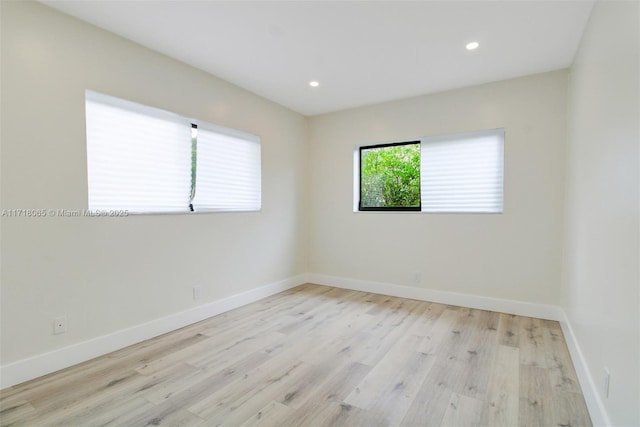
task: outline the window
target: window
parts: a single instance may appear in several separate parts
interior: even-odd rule
[[[261,154],[259,137],[208,123],[185,118],[173,113],[86,90],[87,154],[89,210],[127,210],[133,213],[154,213],[222,211],[258,211],[261,205]]]
[[[377,145],[365,147],[360,147],[360,201],[359,206],[360,210],[420,210],[421,197],[420,190],[420,141]]]
[[[198,126],[197,133],[195,196],[193,200],[194,211],[214,210],[224,210],[228,211],[239,210],[246,211],[259,210],[261,194],[260,183],[260,149],[259,140],[255,137],[235,131],[206,123],[202,123]]]
[[[427,138],[422,141],[421,162],[422,204],[424,212],[472,212],[499,213],[503,211],[503,161],[504,129],[497,129],[478,132]]]
[[[503,211],[503,169],[504,129],[496,129],[484,131],[424,138],[418,141],[384,144],[359,147],[356,158],[359,184],[355,187],[357,210],[400,211],[412,210],[426,212],[458,212],[499,213]]]

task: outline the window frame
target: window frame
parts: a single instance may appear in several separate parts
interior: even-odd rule
[[[418,145],[419,148],[421,144],[421,139],[416,140],[376,144],[371,145],[359,146],[358,151],[358,211],[363,212],[369,212],[373,211],[384,212],[419,212],[422,210],[421,199],[421,187],[420,190],[420,197],[418,206],[402,206],[380,207],[366,207],[362,205],[362,154],[364,150],[369,150],[379,148],[386,148],[409,145]]]
[[[250,133],[225,127],[198,119],[186,117],[170,111],[87,89],[85,93],[85,145],[87,157],[87,205],[89,211],[125,211],[131,215],[163,215],[220,212],[231,213],[262,212],[262,172],[261,137]],[[104,134],[113,140],[114,136],[100,131],[100,126],[104,124],[104,115],[96,114],[95,106],[106,106],[122,113],[154,118],[158,117],[169,122],[176,122],[185,129],[185,138],[190,133],[190,139],[185,139],[184,148],[189,150],[190,168],[184,170],[184,175],[189,177],[190,190],[187,203],[174,209],[172,204],[168,208],[160,204],[153,206],[147,205],[133,206],[125,200],[129,194],[125,191],[102,205],[92,202],[92,198],[100,200],[106,193],[100,188],[105,180],[91,177],[117,172],[123,162],[106,162],[95,161],[96,146],[99,150],[104,144]],[[242,159],[257,172],[257,177],[249,183],[258,195],[252,201],[251,206],[237,205],[221,208],[215,206],[198,208],[194,203],[197,197],[198,177],[198,128],[203,129],[210,133],[233,138],[257,145],[257,157]],[[171,192],[162,187],[162,196],[157,198],[162,204],[171,199]],[[145,174],[144,162],[135,163],[135,168]],[[177,138],[172,142],[180,144],[181,138]],[[149,147],[135,146],[142,151]],[[140,185],[140,181],[133,180],[133,185]],[[116,149],[114,157],[118,159],[119,153]],[[227,187],[234,188],[233,184]]]
[[[238,205],[231,207],[224,207],[220,203],[219,194],[214,195],[216,202],[210,205],[211,199],[202,204],[201,198],[198,194],[198,184],[201,189],[206,188],[205,179],[198,180],[198,168],[196,163],[196,186],[195,195],[192,201],[195,213],[218,212],[261,212],[262,206],[262,175],[261,138],[256,135],[238,130],[222,126],[209,122],[200,121],[194,119],[198,127],[198,133],[197,144],[203,144],[202,147],[207,145],[203,140],[202,136],[209,134],[209,136],[214,135],[218,138],[235,140],[228,144],[237,144],[238,142],[251,145],[253,152],[257,148],[257,157],[253,171],[257,171],[257,175],[256,180],[248,184],[257,186],[257,196],[254,200],[258,204],[249,207]],[[215,156],[220,156],[223,152],[218,152]],[[232,186],[236,185],[237,181],[233,181]],[[248,187],[244,187],[244,195]],[[206,150],[203,148],[202,157]],[[196,151],[199,157],[200,152]]]
[[[505,212],[505,183],[506,173],[505,169],[506,151],[506,131],[504,127],[496,127],[479,130],[427,136],[399,142],[393,142],[362,145],[355,144],[353,154],[353,212],[416,212],[428,214],[445,214],[500,215]],[[482,138],[488,136],[497,138],[499,154],[496,158],[496,172],[500,180],[495,192],[485,193],[489,195],[495,195],[499,197],[499,202],[496,209],[492,209],[489,205],[478,209],[469,208],[459,209],[452,207],[437,209],[430,208],[430,204],[423,203],[428,187],[425,187],[424,182],[428,175],[424,175],[424,147],[430,144],[451,141],[455,143],[470,139]],[[388,146],[409,144],[417,142],[420,146],[420,208],[411,207],[407,208],[399,207],[386,208],[382,207],[362,207],[362,150]]]

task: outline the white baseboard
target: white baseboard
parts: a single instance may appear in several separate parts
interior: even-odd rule
[[[316,274],[308,274],[308,282],[324,285],[400,297],[479,309],[559,321],[563,319],[560,307],[549,305],[531,303],[527,302],[444,291],[385,283]]]
[[[563,318],[560,322],[562,329],[578,378],[592,422],[593,426],[611,426],[612,424],[592,376],[589,370],[585,358],[566,313],[562,311]]]
[[[166,333],[275,294],[289,289],[307,282],[307,275],[303,274],[256,288],[161,318],[109,334],[17,361],[0,367],[0,390],[68,367]]]

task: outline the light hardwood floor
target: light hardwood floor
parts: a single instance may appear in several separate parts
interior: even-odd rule
[[[304,285],[176,331],[0,392],[0,425],[127,426],[158,425],[247,426],[474,426],[590,426],[591,423],[559,323],[550,321],[314,285]]]

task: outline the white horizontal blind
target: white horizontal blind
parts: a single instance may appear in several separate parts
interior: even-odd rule
[[[261,150],[259,137],[206,123],[198,125],[197,140],[197,158],[195,195],[193,204],[195,212],[204,211],[257,211],[261,209]]]
[[[421,143],[421,194],[422,212],[481,212],[494,213],[503,211],[503,175],[504,129],[491,130],[423,139]]]
[[[191,148],[191,126],[187,120],[175,114],[86,90],[86,113],[89,209],[125,209],[131,212],[179,212],[188,211],[190,192]]]

